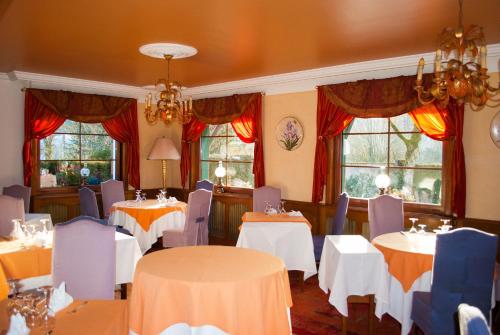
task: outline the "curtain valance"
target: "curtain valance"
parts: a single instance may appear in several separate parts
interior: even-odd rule
[[[228,123],[241,116],[251,105],[258,97],[259,93],[253,94],[237,94],[225,97],[209,98],[201,99],[193,101],[193,113],[198,120],[206,124],[210,124],[214,125]]]

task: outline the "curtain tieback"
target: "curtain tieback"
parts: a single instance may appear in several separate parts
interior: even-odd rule
[[[318,140],[321,141],[325,138],[322,136],[318,136]]]

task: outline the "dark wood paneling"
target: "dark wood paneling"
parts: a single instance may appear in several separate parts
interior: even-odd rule
[[[459,226],[475,228],[484,231],[500,236],[500,221],[471,218],[467,218],[462,221],[458,222]],[[500,239],[499,241],[499,245],[497,248],[497,262],[500,262]]]

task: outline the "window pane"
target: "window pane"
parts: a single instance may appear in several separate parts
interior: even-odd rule
[[[89,177],[86,178],[85,182],[90,185],[99,185],[100,183],[113,178],[113,172],[114,162],[108,161],[91,161],[83,163],[83,166],[88,168],[90,172]]]
[[[390,131],[393,132],[419,132],[410,116],[406,113],[399,116],[390,118],[391,126]]]
[[[78,135],[56,134],[49,136],[44,139],[40,140],[40,160],[72,160],[79,159],[80,153],[80,140]]]
[[[201,164],[201,168],[200,175],[202,180],[205,179],[209,180],[213,183],[215,184],[217,183],[217,179],[215,175],[215,169],[217,168],[218,164],[217,162],[208,162],[202,161]],[[223,182],[225,183],[224,179]]]
[[[81,126],[81,133],[84,134],[102,134],[107,135],[107,134],[103,127],[100,123],[82,123]]]
[[[397,135],[393,134],[390,135],[390,162],[391,166],[431,167],[435,167],[440,168],[442,165],[442,142],[433,140],[426,136],[419,133],[414,133],[412,134],[401,134]]]
[[[375,184],[375,177],[379,174],[380,168],[368,168],[348,167],[344,167],[342,172],[344,184],[342,186],[342,190],[348,193],[350,197],[365,198],[370,198],[375,196],[378,194],[378,190]]]
[[[201,160],[226,160],[226,145],[227,137],[201,137]]]
[[[81,167],[79,161],[40,161],[40,185],[42,188],[46,187],[69,186],[77,186],[81,184],[80,177],[80,171]]]
[[[226,136],[227,134],[227,124],[224,124],[220,125],[208,125],[205,129],[202,135],[203,136]]]
[[[56,133],[79,133],[80,129],[80,123],[75,121],[67,120],[56,130]]]
[[[441,204],[441,194],[442,174],[441,170],[408,169],[391,168],[390,172],[392,193],[402,198],[406,201],[433,204]]]
[[[93,135],[81,135],[82,147],[82,160],[108,160],[114,158],[114,142],[109,136]]]
[[[384,132],[388,132],[388,118],[370,118],[366,119],[356,118],[351,122],[346,132],[351,133],[365,133]]]
[[[226,169],[227,179],[227,185],[232,187],[245,188],[253,188],[254,184],[254,176],[252,172],[253,164],[249,163],[235,163],[229,162]]]
[[[344,135],[343,147],[344,159],[344,164],[367,165],[387,165],[387,143],[388,137],[384,134],[378,134],[376,135]]]
[[[241,161],[252,162],[253,160],[254,147],[254,143],[249,143],[249,144],[242,142],[239,138],[235,137],[229,137],[228,140],[228,160],[235,161]]]
[[[228,131],[228,136],[237,136],[231,124],[227,124],[228,129],[227,133]]]

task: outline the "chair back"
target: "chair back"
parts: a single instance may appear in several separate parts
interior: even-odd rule
[[[96,196],[94,191],[86,187],[83,187],[79,189],[80,212],[80,215],[85,216],[89,216],[98,219],[100,218],[98,206]]]
[[[331,229],[330,234],[335,235],[343,235],[347,211],[348,209],[349,197],[347,193],[343,192],[339,197],[337,204],[336,212],[334,218],[332,226],[331,224]]]
[[[279,207],[281,199],[281,190],[270,186],[264,186],[253,190],[253,212],[264,212],[267,201],[272,207],[276,209]]]
[[[437,235],[433,269],[433,277],[431,291],[432,326],[439,334],[456,334],[456,325],[454,315],[460,303],[466,303],[480,309],[483,314],[489,316],[491,302],[494,271],[498,237],[472,228],[461,228],[450,232]]]
[[[208,245],[208,226],[209,214],[212,192],[202,189],[190,193],[189,195],[184,232],[187,244],[188,245]]]
[[[491,335],[487,322],[483,314],[477,307],[471,306],[465,303],[463,303],[458,306],[458,313],[459,323],[460,335]]]
[[[3,188],[3,194],[6,195],[16,198],[20,198],[23,199],[24,203],[24,207],[25,211],[29,213],[30,207],[30,203],[31,187],[16,184],[6,187]]]
[[[122,181],[114,180],[113,179],[101,183],[101,193],[103,205],[103,213],[105,217],[109,216],[112,205],[117,202],[124,201],[125,199],[124,186]]]
[[[197,181],[196,183],[195,190],[204,189],[208,191],[212,192],[214,187],[214,184],[208,180],[204,179],[205,180]]]
[[[5,195],[0,195],[0,236],[8,236],[12,233],[14,226],[13,219],[20,219],[23,223],[25,218],[24,203],[23,199],[18,198]]]
[[[55,226],[54,233],[52,264],[53,285],[58,286],[62,281],[66,281],[66,290],[74,299],[87,300],[114,299],[116,262],[115,227],[101,224],[98,220],[88,217],[78,217],[70,221]]]
[[[403,200],[400,198],[394,197],[390,195],[381,195],[375,198],[368,199],[368,211],[370,235],[370,240],[371,240],[380,235],[393,232],[398,232],[403,229],[404,223]]]

